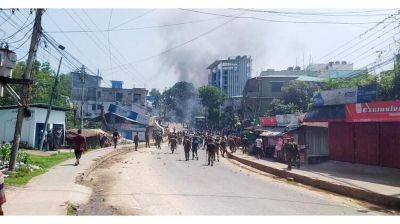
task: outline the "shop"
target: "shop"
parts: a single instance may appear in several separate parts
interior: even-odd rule
[[[329,143],[329,159],[348,162],[396,168],[400,168],[400,100],[393,101],[379,101],[367,103],[346,104],[346,122],[333,122],[329,123],[329,129],[328,133]]]

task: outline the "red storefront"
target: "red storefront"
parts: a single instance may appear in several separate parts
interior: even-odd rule
[[[329,158],[335,160],[381,166],[396,168],[400,168],[400,100],[394,101],[386,101],[366,103],[346,104],[346,122],[330,122],[328,130],[329,144]]]

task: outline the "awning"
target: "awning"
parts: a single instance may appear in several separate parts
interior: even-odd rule
[[[332,105],[334,106],[314,107],[309,109],[305,115],[303,120],[306,122],[320,122],[341,121],[345,121],[346,119],[345,109],[345,105]]]

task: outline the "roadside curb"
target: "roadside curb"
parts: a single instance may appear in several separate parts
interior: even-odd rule
[[[135,150],[130,150],[129,147],[134,147],[134,144],[128,144],[124,145],[121,145],[120,148],[115,149],[112,151],[104,155],[99,158],[92,164],[79,175],[75,177],[75,183],[80,184],[82,184],[85,179],[89,176],[91,172],[95,169],[102,163],[108,159],[112,158],[113,157],[130,151],[134,151]],[[139,143],[138,148],[145,148],[145,144],[140,144]],[[150,143],[151,146],[154,146],[154,143]]]
[[[386,195],[353,187],[342,185],[338,183],[330,182],[314,178],[309,177],[284,170],[264,165],[251,161],[238,157],[228,152],[228,158],[233,159],[241,163],[249,166],[259,170],[265,172],[284,178],[293,178],[294,181],[307,185],[325,190],[336,193],[353,198],[358,199],[390,208],[400,210],[400,199]]]

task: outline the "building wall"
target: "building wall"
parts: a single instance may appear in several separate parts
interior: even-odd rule
[[[399,122],[377,122],[355,123],[333,122],[335,123],[329,123],[329,155],[330,159],[348,162],[397,168],[400,168],[400,137],[400,127]]]
[[[250,119],[254,117],[254,112],[248,109],[251,108],[257,110],[257,114],[261,115],[265,115],[269,109],[269,105],[274,98],[282,98],[282,91],[272,91],[274,83],[282,83],[282,87],[287,86],[290,81],[295,79],[298,77],[276,77],[260,76],[255,78],[249,79],[248,82],[257,82],[256,84],[254,83],[251,85],[246,85],[243,92],[243,103],[244,119]]]
[[[34,147],[37,133],[36,132],[36,123],[42,123],[44,124],[47,112],[47,109],[43,108],[39,108],[31,107],[32,112],[32,116],[29,118],[24,118],[23,124],[21,132],[21,142],[27,142],[29,147]],[[0,141],[9,142],[13,140],[14,133],[18,109],[2,109],[0,112]],[[53,124],[62,124],[65,131],[65,112],[53,110],[50,115],[48,122],[50,129],[52,129]]]
[[[231,59],[223,60],[214,62],[212,66],[209,66],[210,72],[208,78],[209,82],[208,83],[209,85],[213,85],[219,88],[224,92],[227,97],[237,96],[241,96],[242,92],[247,80],[251,77],[251,65],[252,61],[251,57],[244,56],[242,57],[238,56],[238,57]]]

